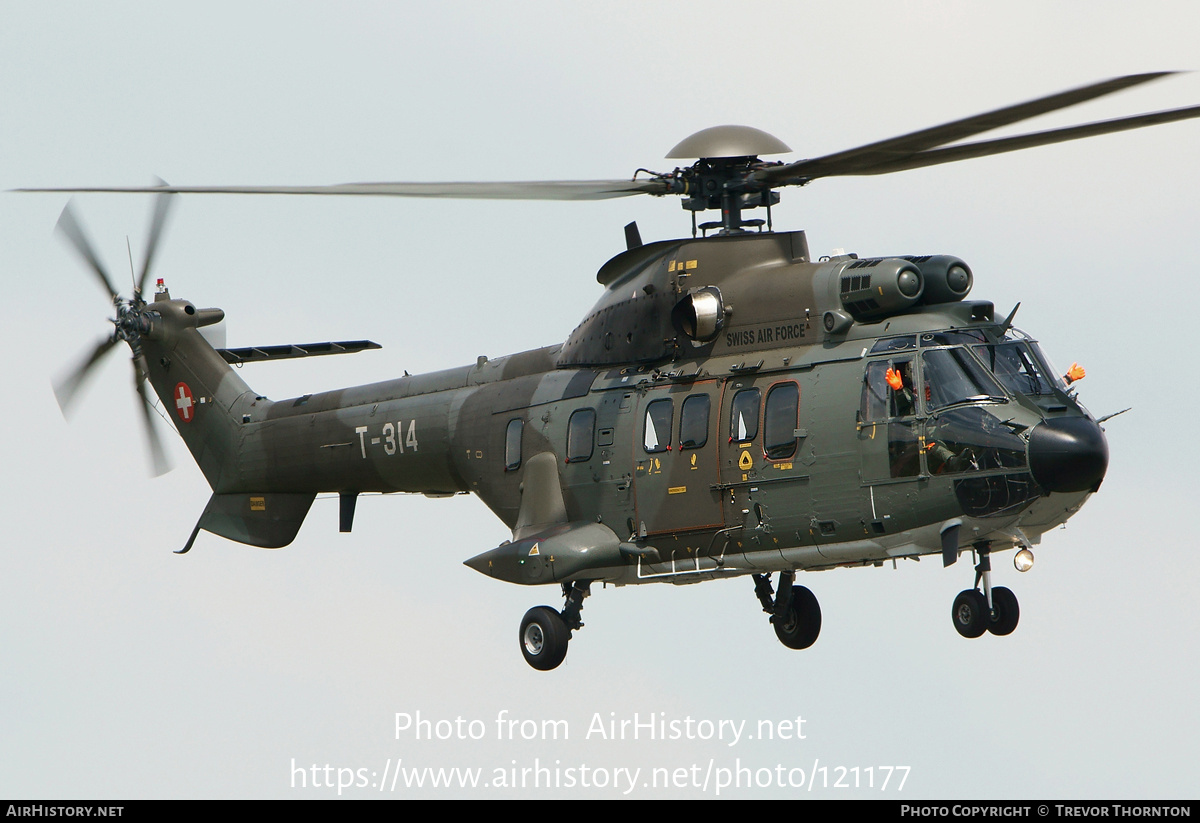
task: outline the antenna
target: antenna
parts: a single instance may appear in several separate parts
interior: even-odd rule
[[[131,247],[128,234],[126,237],[127,245],[127,252],[130,266],[131,276],[131,280],[136,293],[137,288],[137,279],[132,258]]]

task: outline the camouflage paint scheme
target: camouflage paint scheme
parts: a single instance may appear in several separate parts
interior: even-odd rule
[[[212,313],[163,294],[148,308],[157,315],[143,344],[153,385],[215,493],[196,528],[265,548],[291,543],[317,492],[341,493],[344,519],[355,495],[366,492],[475,493],[514,533],[514,540],[467,562],[479,571],[513,582],[691,582],[717,576],[875,564],[891,558],[944,552],[943,532],[956,525],[957,550],[986,542],[995,550],[1037,544],[1042,533],[1068,519],[1100,484],[1050,493],[1032,480],[1025,451],[1033,429],[1045,420],[1075,417],[1100,430],[1060,381],[1041,399],[1010,392],[964,403],[1008,442],[1011,466],[942,473],[935,465],[939,413],[925,405],[903,420],[864,419],[869,364],[897,357],[895,349],[873,352],[879,340],[907,339],[942,346],[932,333],[968,329],[980,343],[997,343],[1008,331],[987,303],[936,292],[949,267],[963,262],[942,256],[859,261],[851,255],[811,263],[803,232],[746,234],[654,243],[629,249],[603,266],[597,277],[607,290],[566,343],[460,368],[279,401],[258,397],[197,331]],[[736,392],[757,387],[761,399],[781,385],[799,400],[789,454],[767,457],[762,417],[753,420],[756,435],[741,440],[730,412]],[[889,307],[883,286],[875,287],[884,304],[871,309],[848,274],[859,267],[903,274],[920,270],[923,298]],[[691,298],[706,289],[719,294],[718,333],[701,340],[679,318]],[[706,395],[709,411],[703,444],[685,448],[679,436],[681,402],[690,395]],[[567,461],[568,420],[579,409],[594,410],[590,456]],[[647,449],[647,407],[660,398],[673,400],[666,450]],[[505,435],[512,420],[522,420],[517,466]],[[888,431],[906,433],[912,443],[889,442]],[[894,455],[906,448],[908,469]],[[916,362],[917,343],[904,355]]]
[[[991,552],[1019,547],[1017,568],[1028,569],[1041,534],[1067,520],[1102,483],[1109,457],[1103,431],[1069,388],[1082,372],[1059,376],[1032,339],[996,318],[991,302],[966,300],[974,280],[967,263],[948,254],[861,259],[845,254],[812,262],[804,233],[771,231],[778,189],[829,177],[887,174],[1200,117],[1200,105],[964,144],[976,135],[1168,76],[1156,72],[1118,77],[819,157],[784,163],[759,159],[791,150],[774,136],[747,126],[721,125],[692,134],[666,155],[696,162],[663,174],[642,169],[621,180],[354,184],[325,186],[171,186],[68,189],[158,193],[145,264],[131,299],[121,298],[67,206],[58,225],[114,299],[114,332],[55,393],[65,408],[91,366],[121,340],[130,344],[139,394],[146,373],[214,491],[183,552],[201,529],[258,547],[280,547],[292,542],[318,492],[339,493],[341,531],[351,530],[356,495],[364,492],[475,493],[512,529],[514,539],[465,561],[479,572],[517,584],[561,583],[565,608],[533,607],[520,623],[521,650],[530,666],[547,671],[562,663],[591,583],[692,582],[720,576],[753,575],[756,595],[784,646],[802,650],[817,640],[822,617],[815,595],[794,582],[794,571],[870,564],[939,552],[948,566],[968,547],[977,558],[975,583],[953,600],[952,620],[963,637],[1011,634],[1019,621],[1016,595],[991,583]],[[692,216],[693,238],[644,244],[634,223],[625,227],[627,250],[600,268],[601,299],[563,344],[446,371],[274,402],[257,395],[228,367],[238,352],[211,348],[197,330],[224,316],[159,293],[149,307],[141,297],[172,193],[331,195],[562,200],[678,195]],[[282,357],[374,346],[367,340],[284,348]],[[719,209],[720,220],[697,224],[697,214]],[[743,219],[743,211],[764,207],[767,218]],[[146,414],[152,453],[162,455]]]

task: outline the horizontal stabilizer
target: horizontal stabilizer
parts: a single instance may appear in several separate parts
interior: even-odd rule
[[[293,494],[213,494],[186,546],[180,553],[188,552],[198,531],[202,529],[234,541],[263,548],[278,548],[286,546],[292,542],[300,528],[315,497],[315,493]]]
[[[217,349],[218,353],[229,363],[235,365],[248,362],[289,359],[315,356],[358,352],[370,349],[379,349],[383,346],[372,341],[363,340],[359,341],[343,341],[280,345],[226,349]]]

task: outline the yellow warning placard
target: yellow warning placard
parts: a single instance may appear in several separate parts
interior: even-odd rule
[[[750,470],[753,466],[753,459],[749,450],[743,450],[739,458],[739,468],[743,470]]]

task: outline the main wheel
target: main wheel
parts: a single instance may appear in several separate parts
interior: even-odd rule
[[[543,671],[552,670],[561,664],[567,652],[570,634],[559,613],[555,609],[545,606],[530,608],[521,621],[519,637],[522,653],[526,661],[531,667]]]
[[[792,587],[792,598],[791,607],[785,615],[775,617],[773,623],[779,641],[789,648],[798,650],[810,647],[817,640],[821,626],[821,613],[818,601],[811,591],[805,587],[797,585]]]
[[[988,628],[992,634],[1000,636],[1011,634],[1017,626],[1019,619],[1019,605],[1016,597],[1008,588],[1002,587],[992,588],[992,595],[993,607]]]
[[[968,638],[976,638],[982,635],[989,627],[991,618],[985,597],[980,591],[973,589],[963,591],[955,598],[952,609],[952,617],[954,625],[959,634]]]

